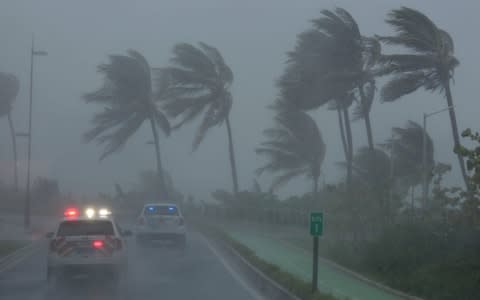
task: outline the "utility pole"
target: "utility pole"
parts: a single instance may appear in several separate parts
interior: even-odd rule
[[[426,213],[427,205],[428,192],[427,179],[427,168],[426,164],[427,146],[427,141],[426,143],[427,135],[427,131],[426,133],[427,127],[427,118],[428,116],[425,112],[423,115],[423,124],[422,145],[422,188],[423,208]]]
[[[394,169],[395,165],[394,164],[394,150],[395,146],[394,133],[392,129],[390,156],[390,186],[389,197],[389,201],[387,205],[387,213],[389,214],[390,212],[390,208],[392,204],[393,200],[393,191],[395,186]]]
[[[34,57],[37,56],[46,56],[48,52],[44,51],[35,50],[34,40],[34,36],[32,34],[32,39],[30,57],[30,79],[29,102],[29,108],[28,131],[28,141],[27,164],[27,173],[26,194],[24,212],[24,225],[27,230],[30,226],[30,206],[31,198],[30,183],[31,161],[31,155],[32,133],[32,117],[33,95],[33,79]]]

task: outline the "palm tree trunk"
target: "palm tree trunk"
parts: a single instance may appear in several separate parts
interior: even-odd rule
[[[373,151],[374,149],[374,144],[373,140],[371,124],[370,120],[369,113],[367,113],[364,118],[366,128],[367,136],[368,141],[369,149]]]
[[[161,197],[165,197],[165,199],[168,199],[168,192],[166,187],[165,182],[163,171],[160,154],[160,149],[158,132],[156,126],[155,122],[153,118],[150,118],[150,123],[154,140],[157,168],[157,174],[159,182],[159,186],[161,191]]]
[[[12,119],[10,111],[7,115],[11,135],[12,143],[13,156],[14,166],[14,183],[15,191],[18,191],[18,175],[17,158],[17,154],[16,137]]]
[[[229,156],[231,168],[232,177],[233,185],[233,189],[235,196],[238,192],[238,181],[236,164],[234,151],[233,140],[229,118],[227,115],[226,120],[226,124],[228,137],[229,151]]]
[[[347,186],[347,188],[349,191],[351,186],[352,180],[352,174],[353,152],[353,144],[351,128],[350,120],[348,111],[347,107],[343,108],[343,114],[344,118],[348,149],[347,154],[348,155],[347,160],[347,178],[346,182]]]
[[[348,160],[348,152],[346,139],[345,135],[345,131],[343,121],[342,112],[340,107],[337,107],[337,109],[339,125],[341,136],[342,143],[346,160]]]
[[[456,117],[455,110],[453,106],[453,100],[451,92],[449,80],[445,82],[444,87],[445,85],[445,91],[447,102],[449,109],[449,113],[454,143],[455,148],[460,146],[460,140],[457,123]],[[469,189],[468,178],[463,158],[459,153],[457,156],[459,163],[462,175],[467,189]]]
[[[362,86],[360,86],[359,89],[361,101],[361,104],[364,111],[364,118],[367,136],[368,143],[369,147],[370,150],[374,151],[374,146],[372,130],[370,118],[370,111],[367,111],[365,94]]]

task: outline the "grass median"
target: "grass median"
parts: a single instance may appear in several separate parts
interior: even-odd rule
[[[301,299],[306,300],[338,300],[338,298],[326,293],[321,292],[311,293],[311,283],[304,280],[286,271],[274,264],[270,263],[256,255],[255,252],[243,244],[234,239],[230,235],[218,228],[211,225],[201,224],[200,228],[206,235],[221,241],[225,243],[234,249],[245,259],[251,264],[257,268],[267,276]],[[342,300],[348,300],[348,298],[343,298]]]

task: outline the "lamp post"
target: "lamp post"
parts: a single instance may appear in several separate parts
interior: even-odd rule
[[[394,173],[394,166],[395,168],[394,159],[394,148],[395,142],[394,137],[395,139],[394,131],[392,130],[391,138],[390,153],[390,180],[391,184],[389,192],[389,198],[388,209],[390,209],[390,207],[393,201],[393,191],[395,186]]]
[[[49,54],[45,51],[35,49],[34,41],[34,37],[32,34],[32,40],[30,58],[30,80],[29,103],[29,108],[28,131],[28,141],[27,164],[27,173],[26,194],[24,212],[24,224],[25,228],[30,228],[30,202],[31,198],[30,185],[31,154],[32,134],[32,115],[33,93],[33,79],[34,57],[37,56],[45,56]]]
[[[423,116],[423,127],[422,150],[422,170],[423,168],[422,177],[422,189],[424,205],[425,210],[427,205],[428,191],[427,168],[427,161],[426,163],[427,155],[427,141],[426,143],[427,135],[427,118],[434,115],[438,114],[451,109],[455,107],[453,106],[449,106],[442,109],[429,113],[424,113]]]

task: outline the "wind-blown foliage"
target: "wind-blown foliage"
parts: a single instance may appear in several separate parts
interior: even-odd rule
[[[396,35],[383,37],[379,37],[379,40],[389,45],[402,46],[408,51],[402,54],[386,55],[381,56],[380,60],[383,65],[381,73],[392,76],[382,89],[381,94],[383,102],[394,101],[421,88],[430,91],[439,91],[445,94],[449,111],[451,125],[455,147],[460,145],[459,135],[451,91],[450,82],[453,78],[454,70],[460,63],[454,55],[454,45],[452,37],[444,30],[439,28],[425,15],[413,9],[403,7],[390,12],[386,21],[395,30]],[[463,158],[457,155],[466,185],[468,181]]]
[[[421,183],[423,171],[423,142],[424,132],[422,127],[417,123],[412,121],[408,121],[404,128],[396,127],[392,128],[392,132],[393,138],[389,139],[383,146],[388,149],[393,156],[395,171],[395,176],[405,179],[409,186],[415,186]],[[427,132],[426,135],[426,162],[427,174],[431,174],[435,164],[434,155],[434,148],[433,141]],[[429,182],[432,177],[428,176]]]
[[[275,120],[275,127],[263,131],[264,135],[267,139],[256,150],[257,154],[265,156],[269,161],[257,170],[257,174],[261,174],[265,172],[278,175],[274,179],[272,185],[272,189],[279,188],[295,177],[304,176],[313,180],[314,189],[314,193],[317,192],[321,166],[325,156],[326,148],[321,136],[321,134],[315,122],[307,113],[300,111],[293,111],[289,112],[282,112],[276,115]]]
[[[105,145],[104,151],[99,158],[102,159],[121,150],[127,142],[139,129],[145,121],[150,122],[156,151],[157,169],[160,179],[160,187],[163,193],[166,193],[161,164],[157,126],[168,136],[170,132],[170,124],[155,102],[154,92],[152,88],[152,83],[150,67],[145,58],[138,51],[130,50],[127,55],[110,55],[110,63],[98,65],[98,72],[104,75],[104,82],[102,87],[95,91],[84,96],[86,103],[94,103],[104,106],[103,111],[96,113],[92,120],[93,128],[86,132],[84,137],[87,142],[96,141],[98,145]],[[157,91],[157,95],[162,93]]]
[[[165,98],[164,108],[169,117],[180,120],[175,129],[203,115],[195,136],[192,147],[196,150],[210,129],[215,126],[222,125],[225,121],[228,137],[230,159],[234,192],[238,193],[238,183],[231,128],[229,117],[233,101],[230,89],[233,82],[233,73],[217,49],[204,43],[199,43],[198,47],[185,43],[179,43],[173,49],[174,57],[170,60],[173,66],[165,68],[170,80],[168,92],[169,97]]]
[[[319,18],[312,20],[313,28],[298,35],[297,44],[294,51],[288,53],[288,58],[286,70],[277,83],[282,98],[298,109],[308,110],[329,104],[329,108],[337,110],[341,138],[346,160],[350,165],[347,169],[347,183],[351,182],[351,163],[353,155],[353,141],[351,129],[351,120],[364,119],[367,133],[369,147],[373,152],[374,148],[372,129],[369,116],[375,94],[375,79],[376,73],[374,69],[380,56],[381,48],[379,42],[375,39],[362,36],[355,20],[346,10],[338,8],[333,11],[323,10]],[[352,119],[348,110],[354,102],[357,102]]]
[[[18,188],[18,173],[17,160],[16,137],[14,127],[11,115],[13,103],[17,96],[19,91],[20,83],[15,75],[6,73],[0,72],[0,118],[6,116],[8,120],[12,142],[13,157],[14,167],[14,184],[16,191]]]
[[[379,208],[381,213],[386,213],[389,208],[385,206],[385,201],[388,197],[388,193],[393,186],[391,171],[391,163],[389,155],[380,149],[376,148],[373,152],[369,147],[360,147],[354,155],[352,166],[353,172],[352,177],[353,188],[355,191],[357,198],[364,198],[356,207],[366,207],[370,206],[371,211],[373,207],[377,212]],[[346,162],[341,162],[338,164],[342,167],[347,168],[348,166]]]

